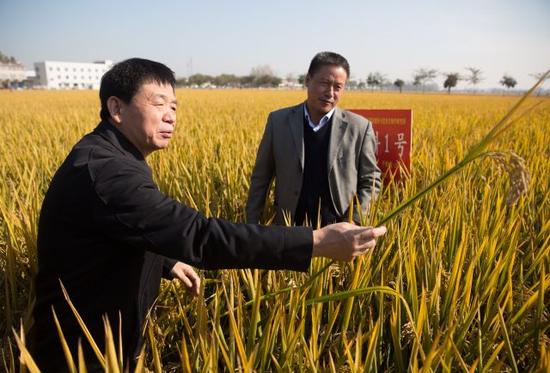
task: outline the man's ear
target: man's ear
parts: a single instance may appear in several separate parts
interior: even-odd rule
[[[304,85],[307,87],[311,79],[309,72],[308,74],[306,74],[304,82]]]
[[[122,118],[121,114],[123,110],[123,102],[118,98],[114,96],[110,96],[107,100],[107,106],[110,116],[112,119],[116,124],[120,124],[122,122]]]

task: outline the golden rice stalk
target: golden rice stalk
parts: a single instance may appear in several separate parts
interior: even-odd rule
[[[59,335],[60,340],[67,363],[69,371],[73,373],[77,372],[76,371],[76,367],[69,347],[62,331],[60,324],[53,306],[52,307],[52,312],[54,319],[55,324]]]
[[[105,368],[105,360],[100,350],[92,336],[89,330],[86,326],[82,318],[76,309],[69,296],[63,284],[60,279],[60,285],[64,296],[76,319],[94,352],[100,363]]]
[[[528,109],[519,116],[513,119],[512,118],[515,113],[521,105],[550,74],[550,69],[527,91],[482,139],[469,150],[462,160],[453,167],[444,173],[433,182],[412,197],[402,203],[383,218],[375,225],[383,225],[413,204],[451,176],[461,170],[468,164],[477,159],[483,155],[483,151],[488,145],[525,115],[533,109],[536,105]],[[514,180],[521,180],[525,182],[526,180],[522,178],[525,174],[525,167],[519,168],[522,164],[516,159],[513,166]],[[511,188],[512,195],[509,201],[514,201],[514,196],[523,191],[524,183],[517,182],[517,186]],[[317,277],[320,273],[318,272],[311,276],[313,278]],[[333,260],[328,266],[335,262]],[[325,271],[324,267],[321,271]]]
[[[12,329],[17,345],[20,351],[20,359],[22,366],[26,366],[31,373],[40,373],[39,369],[28,351],[25,346],[24,339],[20,338],[15,329]]]
[[[507,205],[511,205],[517,202],[522,195],[526,193],[529,187],[530,175],[526,166],[525,165],[525,160],[514,152],[510,151],[506,152],[488,152],[484,154],[484,156],[494,161],[500,169],[508,174],[510,186],[505,202]]]

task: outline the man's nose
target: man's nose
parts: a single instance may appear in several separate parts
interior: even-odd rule
[[[176,121],[176,112],[172,110],[168,110],[166,114],[165,112],[164,118],[164,122],[165,121],[173,125],[175,125]]]

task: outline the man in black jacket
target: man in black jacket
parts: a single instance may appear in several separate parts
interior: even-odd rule
[[[322,256],[347,261],[374,247],[376,237],[383,235],[386,228],[363,228],[344,223],[332,225],[316,231],[303,227],[286,227],[234,224],[222,219],[206,218],[194,210],[162,194],[155,184],[145,159],[151,152],[168,146],[176,121],[175,79],[172,71],[161,63],[140,59],[130,59],[117,64],[103,76],[100,90],[101,122],[93,132],[83,137],[75,146],[54,176],[42,206],[38,234],[38,254],[39,270],[36,280],[36,303],[33,311],[34,323],[30,334],[34,357],[44,371],[64,370],[64,357],[53,319],[54,310],[74,356],[79,339],[86,348],[87,343],[60,290],[62,284],[96,341],[101,345],[104,340],[102,319],[105,314],[114,330],[121,328],[125,357],[133,361],[139,353],[143,344],[142,329],[146,315],[157,296],[162,276],[180,278],[195,293],[198,288],[198,277],[186,263],[206,269],[237,268],[288,269],[306,272],[312,256]],[[94,357],[87,349],[87,363]]]

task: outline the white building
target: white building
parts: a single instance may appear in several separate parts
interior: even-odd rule
[[[50,61],[38,62],[34,64],[36,76],[36,86],[48,89],[99,89],[101,79],[104,73],[112,67],[113,62],[109,60],[104,60],[91,63],[70,62]]]
[[[6,62],[8,63],[0,62],[0,82],[20,82],[26,80],[26,73],[23,65],[18,63]]]

